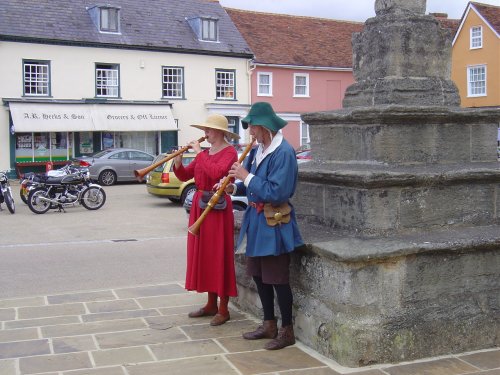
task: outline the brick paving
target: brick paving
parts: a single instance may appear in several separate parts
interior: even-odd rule
[[[186,292],[180,283],[157,285],[81,292],[0,300],[0,375],[152,375],[159,374],[248,375],[252,374],[325,375],[351,374],[364,375],[500,375],[500,348],[399,364],[388,364],[356,369],[346,368],[320,355],[299,342],[295,345],[279,351],[269,351],[262,349],[267,340],[248,341],[241,338],[241,332],[255,328],[258,319],[231,308],[231,321],[219,327],[209,326],[209,317],[189,319],[186,314],[205,303],[206,295]]]

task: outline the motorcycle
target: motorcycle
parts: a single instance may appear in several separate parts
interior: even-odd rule
[[[88,167],[89,163],[85,164],[75,165],[70,163],[59,169],[51,170],[45,173],[38,173],[30,172],[26,173],[20,181],[20,189],[19,194],[21,199],[23,203],[28,204],[28,198],[30,190],[38,186],[42,183],[46,181],[47,177],[60,177],[74,173],[81,169],[81,167]]]
[[[100,208],[105,204],[106,198],[106,193],[100,185],[91,182],[88,168],[83,168],[73,173],[60,177],[53,177],[49,176],[43,181],[37,182],[38,186],[31,189],[28,196],[28,205],[31,211],[37,214],[41,214],[46,213],[50,208],[65,212],[64,208],[67,207],[80,205],[89,210],[96,210]]]
[[[11,214],[15,214],[15,205],[7,173],[9,171],[0,171],[0,211],[1,209],[1,203],[5,203],[7,207]]]

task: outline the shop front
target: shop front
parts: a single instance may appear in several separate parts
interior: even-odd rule
[[[36,171],[45,170],[49,167],[65,164],[75,156],[90,155],[103,149],[121,147],[134,148],[156,155],[177,145],[177,133],[178,129],[169,104],[113,104],[61,103],[32,103],[9,101],[11,136],[11,164],[15,166],[18,175],[28,171]]]

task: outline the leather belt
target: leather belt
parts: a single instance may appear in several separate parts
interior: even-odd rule
[[[250,206],[256,209],[258,214],[264,210],[264,203],[260,202],[260,203],[253,202],[249,202],[249,206]]]

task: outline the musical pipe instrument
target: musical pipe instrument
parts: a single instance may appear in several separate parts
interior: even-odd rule
[[[143,180],[144,176],[157,167],[170,160],[183,153],[187,151],[191,146],[188,145],[180,149],[174,153],[164,158],[145,168],[137,170],[134,170],[134,174],[137,180],[140,182]],[[202,137],[196,141],[199,143],[203,142],[206,138],[207,137]]]
[[[198,218],[195,223],[188,228],[188,232],[194,235],[198,235],[200,227],[205,218],[218,201],[221,194],[223,194],[225,189],[229,183],[231,179],[229,176],[226,176],[222,184],[219,188],[213,195],[207,204],[207,206]],[[247,145],[243,152],[238,159],[238,163],[242,163],[247,155],[251,151],[254,141],[253,137],[251,142]]]

